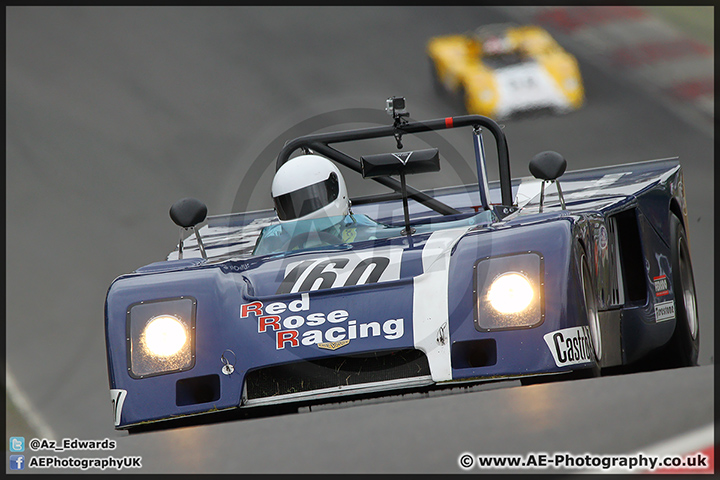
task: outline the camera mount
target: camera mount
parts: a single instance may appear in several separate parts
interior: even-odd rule
[[[409,113],[406,109],[406,104],[405,97],[397,97],[393,96],[386,100],[386,112],[393,117],[394,121],[393,127],[396,128],[408,123],[405,117],[409,117]],[[394,135],[396,140],[398,149],[403,149],[402,140],[402,132],[398,131]]]

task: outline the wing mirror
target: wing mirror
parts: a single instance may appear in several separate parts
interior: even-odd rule
[[[556,152],[552,151],[545,151],[535,155],[531,160],[529,164],[529,169],[532,175],[536,178],[543,180],[541,187],[541,194],[539,212],[543,211],[545,183],[555,183],[561,204],[562,210],[566,209],[564,199],[558,178],[563,175],[567,167],[567,163],[563,156]]]
[[[183,230],[192,229],[195,234],[203,258],[207,259],[206,254],[199,231],[196,229],[196,225],[204,221],[207,216],[207,206],[195,198],[184,198],[174,203],[170,209],[169,213],[171,218],[175,224],[181,227],[178,251],[178,259],[183,259]]]

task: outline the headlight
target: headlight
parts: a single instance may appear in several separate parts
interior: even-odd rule
[[[191,297],[174,298],[133,304],[128,310],[128,332],[127,337],[129,360],[128,370],[132,378],[137,378],[187,370],[193,367],[195,362],[194,345],[194,336],[196,309],[196,300]]]
[[[526,277],[519,273],[511,273],[503,274],[493,281],[488,292],[488,299],[492,307],[500,313],[505,314],[515,314],[523,311],[529,306],[534,296],[532,287]]]
[[[483,258],[475,264],[475,326],[478,331],[500,330],[533,327],[542,323],[544,317],[543,310],[543,258],[537,252]]]
[[[163,315],[154,318],[148,323],[144,330],[142,339],[145,346],[151,354],[161,357],[168,357],[178,353],[187,341],[187,334],[185,328],[178,318],[171,316]]]

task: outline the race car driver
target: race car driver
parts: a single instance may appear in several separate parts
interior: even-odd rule
[[[277,170],[272,183],[271,192],[275,208],[280,224],[264,228],[256,245],[254,254],[264,254],[332,244],[351,243],[355,241],[374,239],[378,229],[387,228],[364,215],[354,215],[351,211],[351,204],[344,179],[339,169],[329,160],[318,155],[307,154],[290,159]]]

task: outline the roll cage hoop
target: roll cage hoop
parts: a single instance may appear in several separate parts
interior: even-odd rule
[[[501,192],[501,207],[498,212],[501,218],[513,210],[509,157],[506,137],[497,123],[488,117],[477,115],[464,115],[423,121],[414,121],[396,120],[393,126],[376,127],[309,135],[297,138],[288,142],[279,153],[276,164],[276,170],[289,160],[291,154],[300,148],[304,151],[311,150],[357,172],[362,174],[361,161],[331,146],[331,144],[385,137],[395,137],[398,143],[398,148],[402,148],[401,139],[403,135],[470,126],[475,130],[475,150],[478,173],[478,185],[483,206],[487,209],[491,208],[487,199],[487,181],[484,155],[482,147],[481,127],[487,128],[494,137],[497,149]],[[443,215],[449,215],[461,213],[455,209],[412,187],[407,185],[407,196]],[[402,191],[401,182],[389,176],[371,178],[398,193]]]

